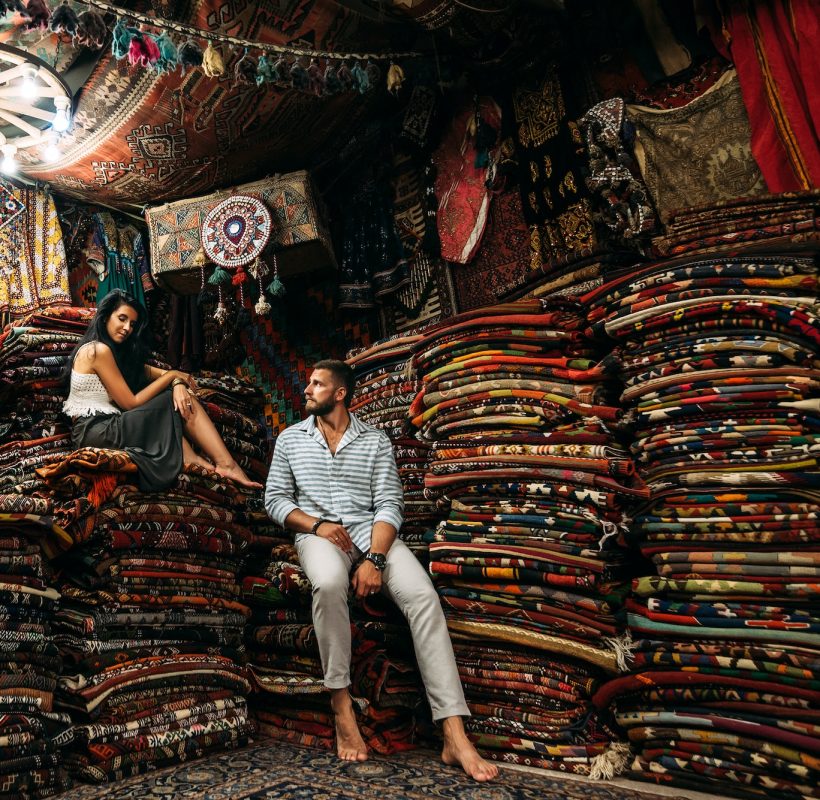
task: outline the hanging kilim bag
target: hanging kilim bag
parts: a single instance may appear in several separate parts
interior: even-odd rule
[[[201,235],[202,226],[209,214],[221,203],[233,195],[246,195],[260,200],[270,212],[272,223],[270,238],[262,257],[271,260],[276,253],[279,274],[284,277],[304,272],[336,266],[329,233],[323,221],[318,200],[306,171],[298,171],[267,178],[200,197],[173,202],[147,209],[146,216],[150,237],[151,271],[158,283],[168,290],[178,294],[197,294],[201,287],[203,262],[206,277],[215,269],[202,246]]]

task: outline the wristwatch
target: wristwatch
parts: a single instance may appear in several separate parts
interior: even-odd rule
[[[310,534],[317,535],[318,533],[318,529],[321,524],[331,521],[323,518],[320,518],[315,521],[310,530]]]
[[[383,553],[368,552],[366,555],[364,560],[371,562],[380,572],[385,570],[386,564],[386,557]]]

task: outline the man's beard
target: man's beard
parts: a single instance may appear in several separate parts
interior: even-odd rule
[[[336,405],[335,401],[330,400],[323,404],[320,404],[313,400],[309,400],[306,405],[308,412],[315,416],[323,416],[332,412]]]

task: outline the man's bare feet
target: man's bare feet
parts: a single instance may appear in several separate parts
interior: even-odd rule
[[[250,488],[263,488],[262,484],[250,479],[235,461],[231,464],[223,465],[218,464],[212,468],[223,477],[230,478],[240,485]]]
[[[368,757],[368,750],[359,730],[356,720],[351,699],[347,689],[332,690],[331,699],[331,705],[334,713],[335,721],[337,754],[340,759],[348,761],[365,761]]]
[[[442,762],[452,766],[461,766],[467,775],[477,781],[483,782],[492,780],[498,773],[498,766],[482,758],[467,737],[461,717],[448,717],[443,720],[444,745],[441,756]]]

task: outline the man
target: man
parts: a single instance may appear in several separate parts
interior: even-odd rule
[[[469,715],[439,599],[424,569],[397,535],[402,522],[403,494],[390,442],[385,433],[360,421],[348,411],[355,387],[354,371],[342,361],[326,360],[316,363],[305,392],[308,419],[287,429],[278,437],[266,488],[265,503],[268,514],[277,523],[295,532],[300,562],[313,587],[313,618],[324,674],[324,682],[331,694],[339,758],[351,761],[366,761],[368,752],[355,718],[350,693],[351,638],[347,600],[350,585],[358,598],[384,591],[399,607],[410,624],[416,655],[435,721],[442,720],[444,740],[442,760],[449,765],[459,765],[473,778],[482,782],[497,776],[497,767],[481,758],[466,735],[461,717]]]

